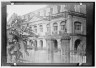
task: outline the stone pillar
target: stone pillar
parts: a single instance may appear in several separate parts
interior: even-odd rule
[[[51,23],[51,20],[50,22],[51,34],[52,36],[53,28],[53,23]]]
[[[39,25],[37,23],[37,33],[39,33]]]
[[[43,39],[43,48],[47,48],[46,45],[46,41],[47,40]]]
[[[43,34],[44,36],[47,30],[46,25],[47,24],[43,24]]]
[[[70,50],[74,50],[74,38],[75,37],[71,36],[70,43]]]
[[[61,49],[61,39],[57,39],[58,45],[58,49]]]
[[[72,29],[73,25],[72,27],[73,23],[72,25],[73,20],[72,22],[72,16],[70,15],[68,15],[68,19],[66,23],[67,33],[72,33],[73,27]]]
[[[61,21],[59,21],[57,22],[58,26],[58,35],[60,30],[61,29],[60,26]]]
[[[37,39],[37,47],[40,48],[40,41],[41,40]]]

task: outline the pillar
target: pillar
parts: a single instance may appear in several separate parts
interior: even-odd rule
[[[37,39],[37,47],[40,48],[40,39]]]
[[[43,40],[43,48],[47,48],[46,44],[46,40],[44,38]]]
[[[58,35],[60,30],[60,25],[61,21],[59,21],[57,22],[58,26]]]
[[[50,22],[51,34],[52,36],[53,28],[53,24],[50,20]]]
[[[57,39],[58,45],[58,49],[61,49],[61,39]]]
[[[40,30],[39,29],[39,25],[37,23],[37,32],[38,34]]]

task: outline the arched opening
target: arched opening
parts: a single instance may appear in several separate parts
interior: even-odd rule
[[[58,48],[58,44],[57,40],[53,40],[55,50],[56,49]]]
[[[41,39],[40,42],[41,48],[43,48],[43,41]]]
[[[35,39],[34,44],[34,45],[37,49],[37,41]]]
[[[78,39],[75,41],[74,49],[77,50],[78,47],[81,41],[82,40]]]
[[[61,28],[61,30],[64,30],[66,32],[67,31],[66,26],[66,21],[62,21],[60,24]]]

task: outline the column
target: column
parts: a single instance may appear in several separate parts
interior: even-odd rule
[[[61,49],[61,39],[57,39],[58,45],[58,49]]]
[[[40,48],[40,41],[41,40],[37,39],[37,47]]]
[[[51,23],[51,20],[50,22],[51,34],[52,36],[53,28],[53,23]]]
[[[44,38],[43,40],[43,48],[47,49],[45,48],[47,48],[46,44],[46,40]]]
[[[37,32],[39,35],[39,25],[37,23]]]
[[[60,22],[62,21],[59,21],[57,22],[58,26],[58,33],[59,35],[60,27]]]

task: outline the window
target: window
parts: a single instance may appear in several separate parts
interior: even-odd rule
[[[50,14],[53,14],[53,8],[50,8]]]
[[[54,31],[57,31],[58,29],[58,24],[56,23],[54,23],[53,26]]]
[[[49,33],[50,29],[50,24],[47,24],[47,30]]]
[[[37,26],[34,26],[34,30],[37,34]]]
[[[60,24],[61,26],[61,30],[64,30],[66,32],[67,31],[66,28],[66,21],[62,21]]]
[[[75,30],[81,30],[81,23],[80,22],[76,22],[74,23],[75,27]]]
[[[40,25],[40,31],[43,32],[43,27],[44,26]]]
[[[60,8],[61,8],[58,4],[57,9],[59,14],[60,12]]]

